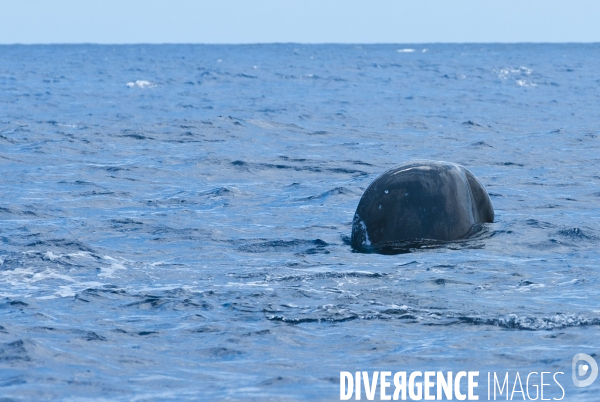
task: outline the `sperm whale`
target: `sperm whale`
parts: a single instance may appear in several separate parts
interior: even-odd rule
[[[494,210],[488,194],[481,182],[463,166],[448,162],[418,161],[394,167],[383,173],[370,184],[359,201],[353,220],[351,239],[351,247],[357,251],[389,253],[416,244],[443,242],[465,239],[480,230],[483,223],[491,223],[494,219]]]

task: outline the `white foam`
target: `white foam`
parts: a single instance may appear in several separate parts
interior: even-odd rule
[[[137,80],[134,82],[128,82],[126,85],[127,87],[132,88],[136,87],[141,88],[151,88],[156,86],[157,85],[149,81],[143,80]]]
[[[94,258],[92,254],[86,251],[78,251],[74,253],[62,253],[50,251],[43,252],[33,251],[28,251],[23,254],[33,254],[53,263],[57,267],[41,267],[37,266],[21,267],[0,271],[0,289],[10,289],[10,293],[0,293],[0,297],[36,298],[42,300],[74,296],[79,292],[87,288],[104,286],[104,283],[97,281],[82,281],[78,275],[71,275],[72,271],[63,268],[61,263],[63,258],[82,258],[87,259]],[[103,267],[98,277],[113,277],[115,272],[125,268],[121,261],[109,257],[105,257],[108,262],[108,267]],[[0,263],[4,262],[3,258]]]
[[[516,84],[521,87],[535,87],[538,85],[529,79],[525,79],[533,73],[533,70],[525,66],[521,66],[517,68],[508,67],[497,70],[492,70],[497,74],[500,79],[504,80],[511,79],[515,79]]]
[[[516,84],[522,87],[535,87],[538,85],[531,81],[521,80],[515,80]]]
[[[17,268],[13,270],[8,270],[0,272],[0,273],[4,278],[6,283],[13,285],[26,284],[34,283],[49,279],[57,279],[69,282],[76,282],[76,280],[67,275],[61,274],[54,270],[48,268],[43,271],[35,272],[33,268]]]
[[[526,75],[530,75],[533,71],[533,70],[523,66],[520,66],[521,73],[522,72],[526,74]]]
[[[61,257],[55,254],[50,251],[46,251],[48,252],[44,253],[44,257],[45,257],[51,261],[55,261]]]
[[[398,49],[397,52],[402,53],[411,53],[415,52],[415,49],[409,48],[406,48],[402,49]]]
[[[529,285],[523,286],[521,286],[515,289],[516,291],[523,292],[527,292],[537,288],[542,288],[546,287],[545,284],[538,283],[534,283]]]
[[[108,256],[103,256],[103,259],[108,260],[111,266],[107,267],[101,267],[101,273],[97,276],[104,278],[114,278],[115,271],[122,270],[126,270],[126,268],[123,264],[124,260],[120,261],[112,257]]]
[[[502,68],[497,71],[498,77],[502,79],[507,79],[509,76],[514,75],[526,75],[528,76],[532,74],[533,70],[524,66],[520,66],[519,68],[514,68],[510,67]]]

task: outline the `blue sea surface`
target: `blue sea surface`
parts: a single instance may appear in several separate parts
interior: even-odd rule
[[[4,400],[338,400],[340,393],[340,371],[480,371],[480,399],[486,399],[486,372],[541,372],[565,372],[559,379],[569,400],[597,401],[600,381],[587,388],[573,387],[570,362],[577,352],[600,357],[600,44],[280,45],[0,46],[0,398]],[[397,255],[352,253],[349,243],[353,214],[364,189],[384,170],[413,159],[444,160],[464,165],[485,184],[495,208],[496,222],[487,225],[485,234],[469,241]],[[561,397],[556,388],[544,397]]]

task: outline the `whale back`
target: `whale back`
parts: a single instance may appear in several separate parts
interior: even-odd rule
[[[479,224],[493,221],[493,209],[487,193],[482,184],[465,168],[455,164],[443,162],[417,162],[390,169],[374,180],[362,196],[354,215],[351,242],[352,247],[356,249],[380,248],[413,241],[451,241],[465,238],[472,234]]]
[[[494,220],[494,210],[489,196],[482,183],[469,171],[465,167],[459,166],[467,178],[473,198],[473,202],[474,212],[477,216],[478,223],[492,223]]]

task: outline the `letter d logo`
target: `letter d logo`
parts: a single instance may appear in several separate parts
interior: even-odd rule
[[[594,382],[597,377],[598,373],[598,366],[596,362],[592,357],[588,355],[583,353],[579,353],[573,357],[572,366],[572,379],[575,386],[580,387],[586,387],[590,385]],[[584,377],[589,371],[590,373],[589,377],[584,380],[578,378]],[[582,364],[581,361],[584,361],[588,364]]]

